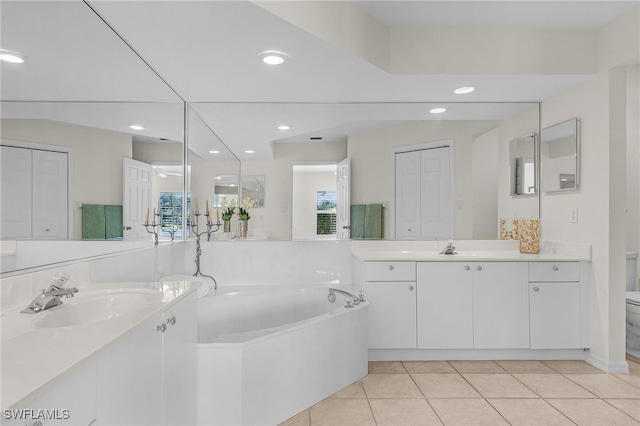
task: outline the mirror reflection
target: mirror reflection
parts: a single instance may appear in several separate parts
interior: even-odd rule
[[[578,189],[579,181],[578,130],[578,122],[576,118],[542,129],[541,134],[541,187],[543,192],[550,192],[570,190]]]
[[[509,148],[511,171],[511,195],[515,196],[536,194],[536,185],[535,134],[532,133],[511,141]]]

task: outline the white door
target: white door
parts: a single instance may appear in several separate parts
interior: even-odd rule
[[[67,153],[33,150],[32,155],[33,173],[32,178],[33,196],[32,219],[32,230],[34,239],[68,239],[68,162]]]
[[[157,218],[153,217],[152,194],[152,165],[131,159],[125,158],[123,165],[123,180],[124,184],[123,195],[123,238],[128,240],[143,239],[148,239],[152,238],[151,234],[147,232],[143,224],[149,211],[148,219],[150,223]]]
[[[350,159],[346,158],[337,164],[337,181],[336,190],[337,194],[336,219],[336,235],[337,239],[350,239]]]
[[[413,152],[397,153],[395,159],[396,174],[395,183],[396,188],[395,197],[395,215],[396,219],[395,234],[396,238],[401,239],[420,239],[421,216],[420,195],[420,172],[421,168],[420,151],[411,151]]]
[[[31,150],[6,146],[2,146],[0,151],[1,157],[1,222],[0,235],[2,239],[32,239],[31,225],[32,197],[32,173]]]
[[[450,189],[450,147],[442,147],[421,151],[421,183],[420,187],[421,193],[421,239],[444,239],[452,237],[452,208]]]

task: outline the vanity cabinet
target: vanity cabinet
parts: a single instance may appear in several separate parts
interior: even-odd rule
[[[580,348],[584,346],[581,337],[581,293],[579,263],[575,262],[540,262],[530,264],[529,277],[530,333],[530,349],[563,349]]]
[[[472,278],[473,272],[470,265],[457,262],[419,262],[417,266],[417,319],[418,347],[424,349],[462,349],[473,348],[473,301]]]
[[[97,398],[97,425],[175,425],[196,423],[196,396],[197,340],[196,293],[194,292],[167,310],[150,318],[110,350],[98,359],[97,378],[98,387]]]
[[[368,310],[368,342],[369,348],[381,349],[398,348],[417,348],[416,331],[416,262],[366,262],[365,267],[365,287],[367,299],[370,303]]]

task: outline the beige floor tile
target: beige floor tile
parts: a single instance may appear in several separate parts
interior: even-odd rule
[[[456,373],[456,370],[446,361],[405,361],[403,363],[407,371],[412,374],[417,373]]]
[[[436,414],[425,399],[372,399],[370,403],[377,425],[401,426],[402,425],[442,425]]]
[[[450,364],[460,373],[505,373],[506,371],[495,362],[493,361],[450,361]]]
[[[403,374],[407,373],[401,361],[370,361],[368,364],[368,374]]]
[[[297,415],[282,423],[278,426],[310,426],[310,419],[309,410],[305,410]]]
[[[627,414],[632,417],[638,421],[640,421],[640,402],[636,399],[606,399],[605,401]]]
[[[542,398],[595,398],[596,396],[562,375],[558,374],[513,374],[517,379]]]
[[[631,417],[604,401],[599,399],[549,399],[548,402],[573,421],[580,426],[617,426],[638,425],[639,423]]]
[[[612,375],[602,374],[597,375],[589,374],[566,374],[565,377],[580,385],[601,398],[635,398],[640,399],[640,388],[634,386]]]
[[[614,376],[636,387],[640,387],[640,377],[639,375],[627,374],[614,374]]]
[[[358,381],[344,388],[331,396],[333,398],[367,398],[361,381]]]
[[[488,425],[492,426],[509,425],[496,410],[484,399],[430,399],[429,402],[436,413],[445,425],[468,426],[481,426]]]
[[[411,375],[426,398],[480,398],[481,396],[460,374],[441,373],[435,373],[431,374],[417,374]]]
[[[330,426],[347,426],[360,425],[373,426],[376,424],[367,399],[349,399],[329,398],[317,404],[310,408],[310,426],[319,425]]]
[[[557,360],[553,361],[542,361],[543,363],[559,373],[597,373],[604,374],[604,372],[589,364],[584,361],[576,360]]]
[[[513,426],[552,426],[575,425],[568,418],[542,399],[491,399],[487,401]]]
[[[540,398],[533,392],[510,374],[464,374],[463,377],[485,398]]]
[[[631,361],[627,360],[631,376],[632,375],[640,376],[640,363],[638,363]]]
[[[422,398],[423,396],[409,374],[370,374],[361,380],[368,398]]]
[[[496,361],[497,364],[508,372],[514,374],[514,373],[525,374],[552,374],[556,372],[546,365],[539,361],[529,360],[522,361],[520,360],[509,360],[505,361]]]

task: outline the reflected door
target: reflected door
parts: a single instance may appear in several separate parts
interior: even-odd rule
[[[346,158],[337,164],[337,187],[336,224],[336,235],[338,239],[350,239],[350,159]]]
[[[123,238],[129,240],[150,239],[152,234],[147,233],[144,224],[149,211],[148,218],[149,222],[157,220],[157,216],[153,218],[152,195],[152,165],[131,159],[125,158],[123,167],[124,173],[123,179],[124,185],[123,210]]]

